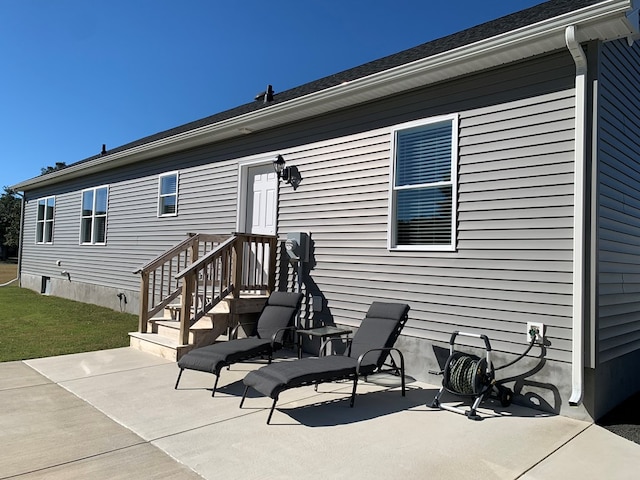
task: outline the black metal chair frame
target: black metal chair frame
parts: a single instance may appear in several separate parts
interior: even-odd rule
[[[291,388],[313,385],[316,391],[320,383],[324,383],[343,380],[354,380],[350,400],[350,408],[354,406],[358,382],[360,378],[366,378],[374,374],[385,372],[390,372],[401,377],[402,396],[406,396],[405,367],[404,355],[397,347],[381,347],[368,349],[357,358],[356,366],[349,372],[335,375],[330,372],[319,372],[316,377],[302,381],[297,381],[290,385],[284,385],[275,392],[266,424],[270,423],[280,393]],[[408,305],[403,317],[397,323],[395,330],[391,336],[393,340],[391,343],[395,343],[408,319]],[[326,348],[329,343],[335,341],[346,341],[341,338],[327,338],[320,348],[319,357],[325,356]],[[363,365],[364,359],[375,351],[379,353],[379,361],[374,364],[368,363]],[[347,356],[350,356],[352,342],[357,339],[358,331],[353,338],[346,339],[347,345]],[[245,381],[245,387],[239,408],[243,407],[249,387]],[[393,357],[392,352],[397,353],[400,365],[398,365]],[[304,361],[309,358],[289,362]]]
[[[214,397],[216,393],[221,370],[225,367],[230,368],[230,365],[255,358],[267,356],[269,365],[273,359],[273,353],[281,348],[284,344],[284,332],[288,331],[295,332],[297,328],[295,324],[275,330],[270,339],[270,343],[265,345],[263,349],[256,353],[252,349],[243,355],[242,352],[237,352],[234,361],[230,362],[225,360],[217,363],[214,371],[206,373],[213,373],[216,378],[213,387],[211,396]],[[236,325],[230,333],[230,339],[226,342],[241,342],[245,339],[236,339],[238,328],[249,325],[253,325],[254,329],[252,333],[256,333],[260,320],[260,316],[255,324],[240,323]],[[291,321],[294,320],[299,311],[303,296],[298,294],[297,306],[291,316]],[[182,374],[185,369],[190,369],[187,367],[181,367],[175,384],[174,389],[178,389]],[[269,305],[268,299],[260,314],[261,315]],[[296,345],[295,340],[292,344]],[[195,349],[191,352],[198,350],[199,349]],[[280,337],[282,341],[278,341]],[[185,355],[189,355],[190,352]]]

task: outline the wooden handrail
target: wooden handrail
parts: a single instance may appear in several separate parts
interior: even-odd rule
[[[234,243],[238,239],[235,237],[231,237],[219,245],[216,249],[209,252],[204,257],[200,258],[195,262],[176,274],[175,277],[176,279],[180,279],[184,277],[193,271],[200,269],[205,265],[210,262],[211,258],[215,256],[219,251],[228,247]]]
[[[139,327],[140,332],[147,332],[149,320],[177,297],[181,296],[180,313],[180,341],[184,344],[188,343],[189,329],[193,323],[210,311],[230,293],[237,299],[242,291],[259,291],[270,293],[275,287],[275,273],[276,237],[269,235],[235,234],[231,238],[217,235],[198,234],[190,237],[161,255],[135,272],[141,274],[141,305]],[[200,248],[204,242],[211,243],[211,248]]]
[[[207,234],[190,234],[187,238],[138,269],[135,273],[141,274],[140,300],[140,310],[138,331],[144,333],[148,331],[148,320],[164,308],[172,300],[179,296],[181,291],[181,283],[174,278],[176,272],[182,270],[196,259],[202,248],[204,255],[216,245],[228,238],[227,236]]]
[[[180,339],[183,344],[188,344],[189,327],[198,320],[230,294],[235,298],[239,297],[241,291],[272,291],[275,284],[275,274],[263,271],[271,266],[271,262],[264,259],[275,255],[276,236],[236,234],[188,267],[176,274],[176,279],[182,279],[182,301],[180,319]],[[195,298],[196,304],[191,304]]]
[[[200,242],[219,243],[228,238],[228,236],[207,234],[189,234],[189,237],[143,266],[134,272],[134,274],[152,270],[165,263],[169,259],[193,246],[194,244],[198,244]]]

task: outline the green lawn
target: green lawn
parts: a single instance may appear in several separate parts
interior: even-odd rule
[[[0,287],[0,362],[12,361],[129,346],[128,332],[137,330],[137,316],[114,311],[110,309],[50,296],[44,296],[30,290],[12,286]]]

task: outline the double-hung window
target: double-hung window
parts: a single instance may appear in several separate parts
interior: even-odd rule
[[[81,229],[80,240],[81,244],[106,244],[106,238],[107,213],[108,195],[108,187],[104,186],[85,190],[82,193],[82,206]]]
[[[53,243],[53,232],[55,203],[55,197],[42,198],[37,201],[37,216],[36,239],[36,243]]]
[[[458,123],[457,115],[451,115],[401,125],[393,129],[392,148],[391,196],[389,222],[389,248],[400,250],[431,250],[450,251],[455,250],[456,242],[457,153]]]
[[[178,172],[172,172],[160,175],[159,180],[158,207],[158,216],[177,216],[178,185]]]

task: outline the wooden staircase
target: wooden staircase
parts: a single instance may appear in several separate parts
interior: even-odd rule
[[[267,295],[255,295],[236,300],[232,298],[225,299],[194,323],[189,329],[189,342],[183,345],[180,341],[180,321],[172,311],[172,308],[166,308],[161,314],[149,320],[150,331],[146,333],[130,332],[130,346],[139,350],[164,358],[175,361],[179,360],[181,356],[194,348],[212,344],[218,341],[226,341],[230,330],[238,323],[249,326],[254,323],[263,306],[267,299]],[[246,329],[240,331],[240,336],[246,333]]]
[[[138,331],[129,333],[131,347],[171,360],[176,360],[192,349],[227,339],[230,331],[238,324],[249,325],[255,321],[275,283],[275,237],[236,234],[228,238],[199,234],[190,236],[187,240],[169,250],[135,272],[141,274],[141,311]]]
[[[180,333],[180,320],[167,309],[163,310],[163,315],[159,315],[149,320],[150,331],[146,333],[136,332],[130,332],[130,346],[139,350],[167,359],[176,361],[191,349],[213,343],[228,331],[229,319],[228,302],[221,302],[210,312],[189,328],[189,344],[183,344],[179,341]]]

